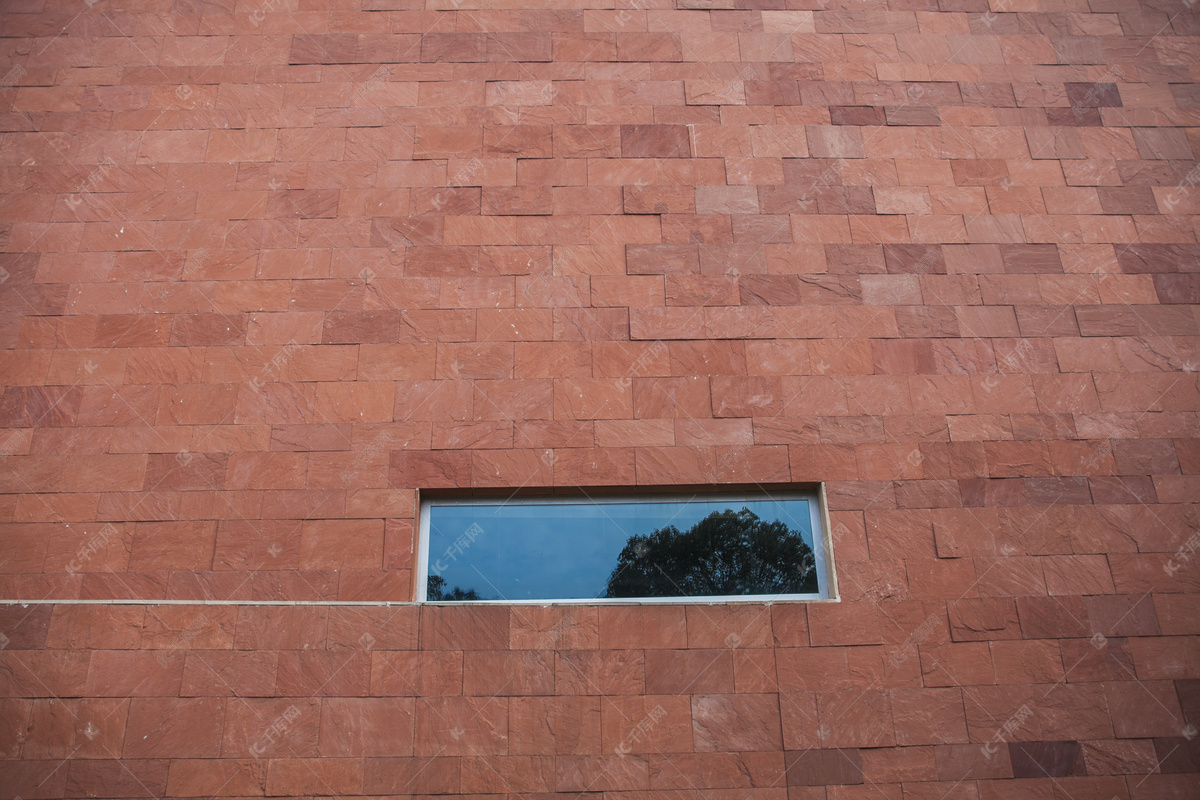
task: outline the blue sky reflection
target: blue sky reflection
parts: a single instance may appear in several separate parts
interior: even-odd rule
[[[590,599],[604,596],[606,582],[628,538],[672,524],[684,531],[714,511],[749,509],[763,520],[780,520],[799,533],[811,548],[813,541],[808,501],[802,499],[738,501],[710,500],[699,501],[577,502],[538,503],[533,501],[461,505],[430,505],[428,574],[443,576],[447,588],[474,589],[482,599],[521,600],[552,599]]]

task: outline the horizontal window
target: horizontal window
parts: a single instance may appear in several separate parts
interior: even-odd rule
[[[504,499],[462,498],[425,499],[421,508],[419,601],[530,602],[657,601],[696,598],[725,601],[823,599],[831,596],[830,566],[818,494],[791,491],[780,493],[598,496],[517,496]]]

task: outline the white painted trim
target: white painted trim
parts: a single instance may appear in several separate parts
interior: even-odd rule
[[[393,607],[417,605],[411,602],[389,601],[342,601],[266,600],[224,600],[202,599],[191,600],[175,599],[87,599],[71,598],[69,599],[0,599],[0,606],[9,605],[142,605],[150,606],[167,605],[209,605],[248,606],[350,606]]]
[[[570,601],[537,600],[525,601],[449,601],[433,603],[390,601],[311,601],[255,600],[105,599],[0,599],[0,606],[65,605],[198,606],[244,606],[385,607],[460,605],[479,605],[485,603],[496,605],[538,605],[545,607],[568,604],[575,605],[642,605],[653,600],[665,605],[695,606],[706,605],[723,605],[733,602],[766,605],[781,605],[805,603],[839,603],[837,598],[811,598],[792,600],[787,596],[765,599],[761,596],[731,598],[654,598],[645,600],[627,599]]]

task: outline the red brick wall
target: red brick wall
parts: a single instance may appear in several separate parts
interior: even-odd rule
[[[622,9],[517,8],[480,0],[6,0],[0,11],[0,599],[51,602],[0,607],[0,798],[606,794],[607,799],[1195,798],[1200,751],[1198,344],[1200,170],[1200,17],[1183,0],[894,0],[617,0]],[[417,608],[410,605],[415,492],[427,488],[625,486],[825,482],[842,602],[804,605]]]

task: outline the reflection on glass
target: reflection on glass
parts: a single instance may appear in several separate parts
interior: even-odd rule
[[[820,594],[809,499],[716,499],[709,497],[693,500],[590,501],[586,499],[522,500],[486,502],[434,502],[428,509],[428,600],[522,600],[803,595]]]

